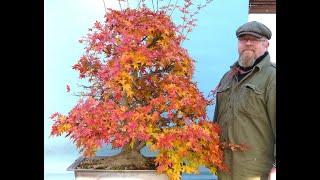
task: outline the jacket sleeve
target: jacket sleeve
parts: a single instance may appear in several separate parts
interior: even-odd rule
[[[272,129],[274,140],[274,158],[276,158],[276,77],[275,73],[274,73],[271,78],[271,80],[268,86],[267,91],[267,103],[266,105],[267,111]]]

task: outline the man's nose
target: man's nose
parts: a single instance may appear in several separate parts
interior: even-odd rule
[[[247,39],[245,44],[248,44],[250,45],[254,42],[252,40],[248,39]]]

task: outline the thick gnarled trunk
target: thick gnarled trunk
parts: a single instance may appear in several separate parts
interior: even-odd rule
[[[144,146],[145,142],[136,142],[132,144],[130,143],[129,143],[123,147],[121,152],[118,154],[114,156],[105,157],[97,160],[92,159],[88,159],[83,162],[79,165],[79,168],[84,169],[96,169],[117,170],[154,170],[155,168],[154,162],[154,158],[150,157],[144,157],[140,152],[140,151]]]

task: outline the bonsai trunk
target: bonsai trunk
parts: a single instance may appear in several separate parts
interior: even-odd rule
[[[133,142],[133,147],[131,147],[130,143],[126,144],[122,149],[122,151],[118,154],[114,156],[107,157],[97,160],[89,159],[83,162],[79,165],[80,168],[89,169],[98,169],[119,170],[153,170],[156,168],[154,162],[154,158],[152,157],[144,157],[140,152],[140,150],[144,147],[145,143],[143,142],[135,142],[134,144]]]
[[[124,167],[124,169],[149,169],[148,161],[147,160],[140,152],[140,151],[143,146],[141,148],[141,143],[139,143],[135,142],[134,144],[133,142],[133,147],[131,147],[130,143],[125,145],[120,153],[121,154],[116,155],[112,164],[115,167]]]

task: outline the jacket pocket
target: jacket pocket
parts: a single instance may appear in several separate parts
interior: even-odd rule
[[[259,89],[256,85],[247,83],[249,84],[244,84],[241,88],[240,93],[238,99],[239,106],[239,110],[247,115],[254,116],[260,116],[265,103],[264,98],[264,94],[263,90]]]
[[[257,95],[262,95],[263,93],[263,91],[256,86],[257,85],[251,84],[247,83],[249,84],[244,84],[245,89],[246,89],[251,92],[252,92]]]
[[[230,92],[231,86],[229,85],[227,86],[219,87],[217,90],[217,100],[218,98],[217,104],[219,108],[218,114],[222,114],[226,111],[228,106],[230,102]]]
[[[226,86],[221,86],[217,89],[217,93],[221,93],[229,91],[229,90],[231,86],[229,85],[224,85]]]

